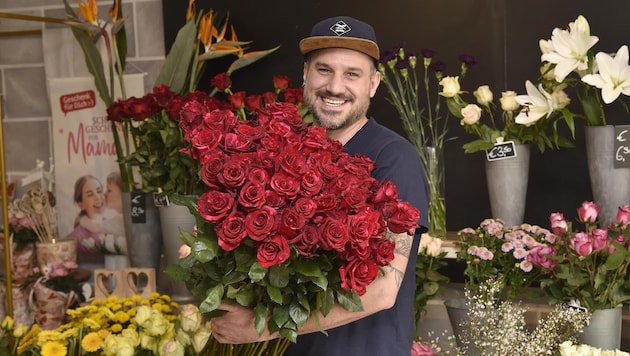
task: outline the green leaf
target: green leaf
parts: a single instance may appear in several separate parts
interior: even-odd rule
[[[337,294],[337,298],[341,306],[345,309],[352,312],[356,312],[363,311],[362,303],[358,295],[353,291],[345,292],[347,291],[339,291]]]
[[[279,305],[280,306],[277,306],[273,307],[273,311],[272,316],[275,323],[280,327],[284,326],[285,324],[289,319],[290,318],[289,313],[288,307]]]
[[[281,290],[278,288],[269,285],[269,286],[266,287],[267,293],[273,302],[277,303],[278,304],[282,304],[283,299]]]
[[[287,286],[289,282],[290,275],[289,270],[286,266],[281,266],[273,265],[269,270],[269,281],[272,286],[279,288],[283,288]]]
[[[235,294],[234,298],[240,305],[245,306],[253,306],[255,303],[257,297],[254,292],[254,285],[250,284],[249,285],[245,285],[240,288]]]
[[[161,70],[155,82],[154,86],[158,86],[161,84],[167,85],[173,91],[177,93],[184,93],[187,88],[187,82],[190,77],[189,69],[196,53],[195,41],[197,37],[197,22],[194,20],[189,20],[179,31],[173,44],[165,60]]]
[[[267,273],[267,269],[263,267],[257,262],[256,262],[251,265],[248,275],[252,281],[252,282],[256,282],[260,281],[265,277]]]
[[[303,326],[307,320],[309,316],[309,314],[308,310],[304,309],[300,304],[296,303],[291,303],[289,306],[289,314],[291,318],[296,324],[298,326]]]
[[[322,271],[317,262],[308,260],[306,261],[299,261],[296,263],[295,270],[296,272],[305,276],[312,277],[319,277],[323,276]]]
[[[623,263],[625,261],[627,252],[624,247],[620,244],[615,242],[615,246],[617,250],[613,253],[607,258],[604,266],[609,271],[618,269]]]
[[[199,308],[202,313],[210,312],[216,310],[220,304],[222,300],[224,292],[224,288],[222,284],[218,284],[207,291],[207,295],[205,299],[200,304]]]
[[[248,53],[242,57],[233,62],[228,69],[226,73],[230,74],[239,69],[247,66],[270,54],[278,49],[281,46],[277,46],[268,50],[252,52]]]
[[[258,303],[254,309],[255,321],[254,319],[255,328],[258,332],[260,335],[264,331],[266,322],[269,315],[269,310],[266,305],[262,304],[264,303]]]
[[[165,271],[167,275],[168,275],[172,278],[178,281],[187,281],[190,275],[189,271],[178,264],[171,264],[166,267]]]
[[[320,298],[319,304],[321,304],[318,309],[325,317],[329,313],[333,306],[335,301],[334,294],[331,288],[325,291],[325,292],[316,294],[318,298]]]

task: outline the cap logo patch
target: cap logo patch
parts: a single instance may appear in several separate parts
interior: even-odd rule
[[[330,30],[338,36],[342,36],[352,30],[351,29],[349,25],[348,25],[343,21],[339,21],[332,26],[331,26]]]

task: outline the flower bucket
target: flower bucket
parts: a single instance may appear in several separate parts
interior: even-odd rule
[[[12,294],[13,316],[16,325],[23,324],[30,327],[33,323],[33,319],[31,313],[28,303],[29,289],[24,290],[20,288],[20,284],[12,284]],[[5,283],[0,283],[0,320],[4,320],[7,315],[7,311],[6,288]]]
[[[44,279],[40,279],[34,284],[29,296],[29,305],[34,314],[34,322],[40,326],[43,330],[50,330],[54,329],[63,323],[65,319],[65,314],[68,307],[76,301],[77,296],[74,292],[66,293],[54,290],[49,288],[44,285]]]
[[[73,239],[65,239],[61,240],[57,240],[54,242],[48,243],[36,242],[37,265],[41,268],[48,264],[66,262],[76,262],[77,258],[77,242]]]
[[[33,271],[35,260],[35,248],[33,244],[29,244],[20,250],[16,250],[16,245],[14,242],[11,249],[11,270],[12,280],[16,283],[20,283],[24,281]]]
[[[615,350],[620,348],[621,344],[622,320],[622,307],[617,307],[615,308],[594,310],[588,324],[579,337],[580,342],[604,350]]]

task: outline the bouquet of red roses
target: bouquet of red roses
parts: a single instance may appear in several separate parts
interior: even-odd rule
[[[270,104],[258,112],[255,120],[241,120],[230,110],[210,110],[202,103],[190,100],[180,113],[180,123],[191,146],[189,153],[201,164],[201,178],[208,189],[196,200],[186,202],[197,219],[197,235],[182,233],[185,255],[177,265],[168,266],[169,275],[185,282],[190,291],[202,301],[200,307],[203,312],[213,312],[223,300],[254,308],[257,328],[261,333],[266,324],[271,333],[279,331],[283,339],[295,342],[298,328],[311,316],[326,315],[335,302],[350,310],[361,310],[360,296],[366,292],[366,287],[377,278],[381,268],[393,260],[395,243],[387,237],[387,233],[406,233],[415,228],[419,215],[418,209],[398,199],[397,187],[389,181],[378,182],[369,174],[376,167],[368,157],[344,153],[341,143],[326,138],[324,128],[306,125],[302,120],[296,105],[285,103]]]

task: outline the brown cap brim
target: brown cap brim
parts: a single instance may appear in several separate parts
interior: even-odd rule
[[[304,55],[319,49],[332,48],[343,48],[355,50],[363,53],[378,61],[379,59],[379,49],[376,43],[370,40],[352,37],[328,36],[315,36],[302,39],[299,44],[300,51]]]

